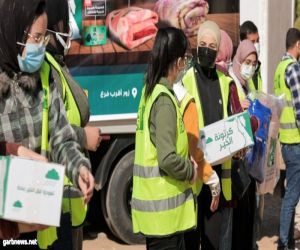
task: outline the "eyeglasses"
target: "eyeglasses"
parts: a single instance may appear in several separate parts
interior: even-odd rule
[[[42,45],[47,46],[48,42],[49,44],[50,39],[50,35],[48,33],[44,34],[46,35],[38,34],[33,35],[29,33],[26,33],[26,35],[33,39],[35,42],[41,46]],[[17,44],[22,46],[26,46],[26,44],[19,42],[17,42]]]

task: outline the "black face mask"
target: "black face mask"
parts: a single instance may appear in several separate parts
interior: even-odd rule
[[[200,66],[206,68],[210,68],[214,67],[215,62],[217,55],[217,51],[209,48],[207,47],[198,47],[197,50],[198,62]]]

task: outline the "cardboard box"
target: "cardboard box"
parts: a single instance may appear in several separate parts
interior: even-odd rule
[[[226,119],[216,122],[205,127],[200,130],[200,135],[199,146],[204,152],[205,158],[209,163],[213,165],[217,165],[223,163],[228,159],[232,157],[235,153],[242,149],[254,144],[249,115],[247,111],[231,116]]]
[[[65,167],[61,165],[36,161],[18,157],[0,157],[0,217],[8,220],[54,226],[59,226],[60,220],[63,191],[63,183]]]

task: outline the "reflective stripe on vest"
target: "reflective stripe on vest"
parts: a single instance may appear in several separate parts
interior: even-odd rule
[[[149,121],[152,105],[162,93],[170,97],[176,109],[177,122],[176,153],[182,157],[187,159],[188,155],[188,143],[187,136],[177,102],[175,98],[169,90],[161,84],[157,84],[154,89],[151,95],[146,99],[143,91],[139,106],[137,122],[135,154],[135,160],[133,174],[133,189],[131,206],[132,210],[132,215],[133,229],[134,233],[140,233],[151,236],[162,236],[169,235],[187,230],[196,226],[196,204],[194,203],[193,192],[190,184],[186,181],[180,181],[176,180],[162,171],[158,166],[157,153],[155,146],[152,143],[150,138]]]
[[[292,103],[292,97],[291,90],[287,86],[285,80],[285,72],[287,68],[290,64],[296,62],[291,59],[287,59],[280,62],[275,72],[274,82],[274,86],[275,94],[278,96],[285,93],[285,99],[287,104],[284,108],[281,115],[280,119],[280,123],[279,138],[280,142],[289,144],[296,143],[300,143],[300,131],[298,127],[297,127],[294,110]]]
[[[57,62],[52,56],[52,55],[47,52],[46,53],[46,58],[48,61],[54,68],[58,73],[60,77],[61,82],[63,91],[63,95],[62,99],[64,100],[64,105],[66,110],[69,123],[80,127],[81,123],[80,111],[79,110],[71,90],[67,81],[62,71],[61,67]]]
[[[202,110],[199,93],[196,81],[195,68],[190,68],[186,74],[183,79],[183,83],[188,91],[195,99],[196,106],[198,114],[199,128],[200,129],[204,127],[204,123]],[[231,200],[232,196],[231,183],[231,159],[222,164],[222,174],[221,178],[222,190],[224,196],[227,201]],[[228,117],[227,109],[228,105],[229,89],[229,85],[232,80],[231,78],[226,76],[222,72],[217,71],[218,76],[219,80],[222,98],[223,108],[223,118]]]
[[[69,212],[71,207],[72,209],[71,214],[72,226],[77,226],[81,225],[84,221],[86,216],[87,207],[84,203],[83,195],[78,189],[74,187],[69,179],[64,175],[64,192],[63,196],[62,209],[63,213]],[[48,117],[49,113],[49,108],[51,100],[49,86],[49,80],[50,66],[44,61],[41,68],[40,72],[40,76],[42,84],[44,94],[43,98],[42,129],[41,154],[48,158],[49,152],[49,148],[48,127],[49,121]],[[39,248],[46,249],[54,243],[57,239],[57,234],[56,227],[49,227],[42,231],[37,231],[37,236]]]

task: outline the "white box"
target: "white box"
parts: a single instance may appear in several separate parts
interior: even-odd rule
[[[212,165],[217,165],[223,163],[228,159],[232,157],[235,153],[242,149],[254,144],[249,115],[247,111],[231,116],[227,118],[214,123],[207,126],[201,129],[200,132],[199,146],[204,152],[205,159]]]
[[[61,210],[63,191],[63,183],[65,168],[64,166],[52,163],[48,163],[17,157],[0,157],[0,218],[15,221],[53,226],[60,226],[60,220]]]

